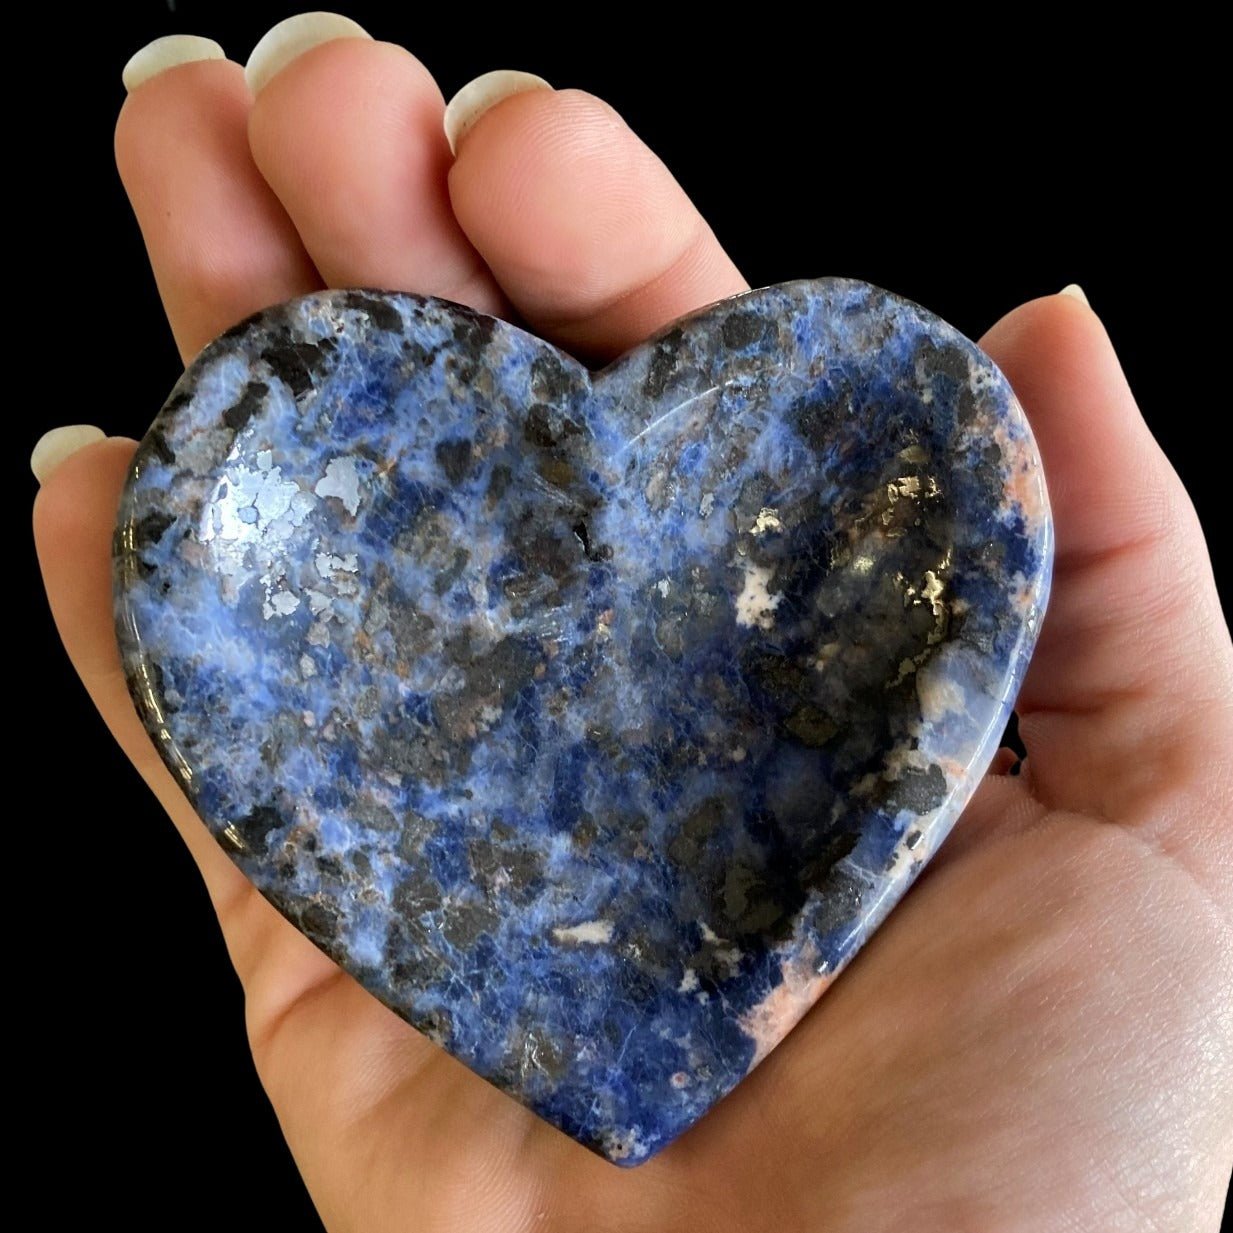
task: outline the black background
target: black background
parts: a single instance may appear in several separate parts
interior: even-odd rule
[[[1196,424],[1213,409],[1224,420],[1228,398],[1214,382],[1203,293],[1212,263],[1220,198],[1201,142],[1205,105],[1190,82],[1203,76],[1192,49],[1158,28],[1140,48],[1120,39],[1117,58],[1061,23],[1037,26],[1012,10],[1000,15],[1002,33],[930,19],[910,28],[880,10],[863,22],[727,5],[686,18],[668,7],[576,12],[577,29],[558,12],[445,12],[361,4],[347,10],[377,36],[406,44],[436,73],[446,97],[479,71],[515,66],[607,97],[674,170],[754,285],[831,272],[865,278],[917,299],[974,337],[1016,303],[1079,281],[1109,328],[1150,423],[1187,482],[1217,550],[1229,485],[1221,452]],[[19,1043],[10,1063],[36,1081],[36,1099],[13,1110],[37,1161],[54,1165],[64,1185],[39,1195],[52,1227],[80,1204],[131,1229],[200,1228],[311,1230],[319,1228],[247,1057],[241,998],[200,883],[171,826],[118,753],[69,669],[47,615],[25,537],[27,638],[33,686],[17,691],[23,739],[9,775],[31,775],[37,807],[9,807],[11,871],[31,900],[11,929]],[[190,32],[213,36],[240,62],[267,27],[296,8],[258,3],[231,6],[178,0],[80,20],[50,7],[32,14],[27,46],[49,50],[11,125],[27,169],[28,229],[19,246],[34,266],[23,320],[49,325],[69,353],[22,408],[14,469],[43,431],[63,422],[96,421],[108,432],[140,437],[180,370],[111,157],[111,132],[123,95],[119,72],[131,52],[161,33]],[[85,387],[91,404],[76,406],[71,390]]]

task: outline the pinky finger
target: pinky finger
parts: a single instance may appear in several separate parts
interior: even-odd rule
[[[51,609],[66,651],[91,698],[116,740],[168,813],[197,863],[221,923],[227,946],[242,980],[250,978],[260,958],[277,946],[295,952],[296,973],[331,971],[333,965],[301,937],[259,896],[210,835],[158,755],[132,705],[121,664],[111,616],[111,537],[121,491],[136,443],[120,438],[108,438],[83,446],[45,470],[33,517],[36,548]]]

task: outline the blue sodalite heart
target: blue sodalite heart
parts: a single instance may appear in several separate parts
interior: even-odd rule
[[[778,1043],[896,902],[954,821],[997,746],[1046,601],[1052,537],[1038,455],[1017,402],[991,361],[952,328],[914,305],[862,283],[828,279],[773,287],[720,303],[676,325],[594,377],[562,352],[514,327],[438,300],[355,291],[318,293],[262,313],[220,337],[189,368],[140,447],[123,500],[116,544],[119,637],[133,696],[156,745],[222,846],[282,913],[383,1001],[477,1072],[589,1147],[625,1164],[644,1160],[696,1120]]]

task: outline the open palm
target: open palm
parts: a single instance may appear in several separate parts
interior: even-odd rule
[[[1233,1153],[1233,659],[1194,510],[1139,415],[1101,323],[1079,298],[1058,294],[1017,308],[982,340],[1021,396],[1039,440],[1054,504],[1058,549],[1053,602],[1019,706],[1029,758],[1017,776],[1000,760],[934,864],[845,976],[765,1064],[693,1130],[647,1165],[625,1173],[592,1156],[478,1079],[372,999],[279,916],[216,848],[154,752],[128,700],[111,625],[109,532],[133,443],[111,438],[77,451],[46,478],[34,526],[49,597],[67,649],[107,723],[171,815],[199,863],[247,995],[248,1027],[258,1068],[322,1218],[334,1233],[729,1230],[1215,1230]],[[250,97],[240,66],[218,59],[176,66],[133,90],[120,117],[116,152],[183,358],[252,310],[322,286],[375,286],[439,295],[524,321],[536,332],[593,360],[616,355],[678,315],[746,286],[668,172],[602,101],[574,90],[520,92],[486,111],[451,153],[442,132],[442,97],[427,70],[401,48],[356,37],[312,47]]]

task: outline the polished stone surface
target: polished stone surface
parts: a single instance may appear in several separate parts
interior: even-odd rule
[[[116,542],[117,626],[134,699],[161,754],[231,857],[290,920],[386,1003],[472,1068],[586,1145],[624,1164],[642,1161],[695,1121],[775,1046],[884,917],[943,838],[992,756],[1030,653],[1047,594],[1052,534],[1037,452],[1008,384],[975,345],[921,308],[861,283],[821,279],[752,292],[684,320],[595,376],[530,334],[437,300],[362,292],[323,292],[259,314],[210,345],[185,375],[141,445],[123,500]]]

